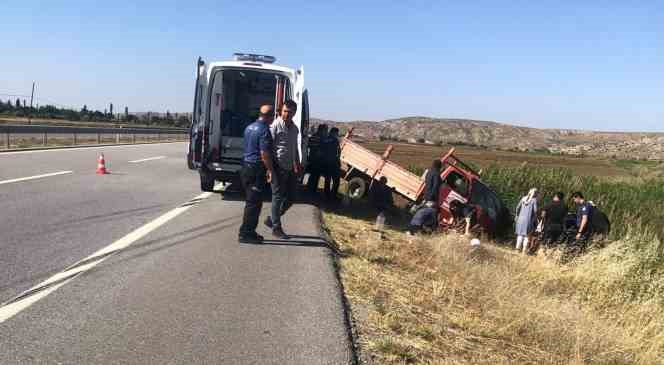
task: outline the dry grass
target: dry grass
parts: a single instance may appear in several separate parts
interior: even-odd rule
[[[395,229],[387,229],[382,238],[372,230],[370,215],[359,216],[355,209],[352,218],[341,214],[351,215],[350,211],[324,214],[326,226],[342,252],[341,275],[346,294],[350,302],[359,335],[362,362],[374,364],[394,364],[411,363],[434,364],[650,364],[664,363],[664,318],[661,305],[657,300],[636,302],[622,299],[612,299],[611,292],[620,297],[623,273],[611,258],[621,253],[607,250],[597,255],[589,255],[572,266],[560,266],[552,260],[541,257],[525,257],[505,248],[484,243],[479,250],[470,251],[467,238],[455,235],[419,236],[412,239]],[[618,252],[621,245],[613,245]]]

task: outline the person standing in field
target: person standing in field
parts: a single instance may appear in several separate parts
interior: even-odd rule
[[[274,142],[274,152],[275,162],[274,173],[271,180],[272,194],[272,204],[271,215],[266,218],[265,225],[272,229],[273,235],[278,238],[285,239],[289,238],[283,230],[282,225],[281,218],[284,214],[292,205],[295,199],[297,188],[298,176],[302,171],[300,160],[298,145],[298,137],[299,131],[292,119],[297,109],[297,104],[291,100],[286,100],[283,105],[280,112],[280,117],[273,122],[270,128],[271,135]]]
[[[255,233],[262,207],[262,195],[270,178],[274,175],[272,154],[273,146],[272,136],[270,132],[270,125],[274,118],[273,106],[264,104],[260,109],[259,118],[244,130],[244,145],[243,164],[241,172],[241,180],[246,196],[243,220],[239,230],[239,243],[263,243],[263,237]]]
[[[331,128],[327,137],[321,144],[324,180],[324,195],[327,200],[332,200],[336,199],[340,183],[341,166],[340,157],[339,129],[335,127]]]
[[[393,207],[394,203],[393,196],[393,190],[387,184],[388,180],[385,176],[381,176],[379,180],[375,181],[369,191],[369,202],[376,210],[380,212],[384,212],[389,210]]]
[[[554,196],[551,203],[545,206],[541,214],[544,225],[544,242],[547,248],[549,248],[555,244],[559,240],[564,228],[564,221],[567,214],[567,207],[564,202],[564,194],[561,192],[557,192]]]
[[[521,198],[516,208],[516,213],[517,217],[516,221],[515,232],[517,236],[516,245],[516,249],[519,250],[523,249],[523,253],[527,253],[531,234],[532,234],[535,229],[535,222],[538,208],[537,207],[537,188],[531,188],[527,195]]]
[[[581,192],[575,192],[573,195],[573,199],[576,206],[576,217],[577,233],[575,237],[575,242],[585,245],[593,232],[592,219],[594,208],[593,204],[587,202]]]

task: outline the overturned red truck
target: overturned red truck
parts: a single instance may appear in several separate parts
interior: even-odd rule
[[[441,230],[448,230],[447,223],[452,215],[450,208],[450,203],[455,200],[472,205],[476,208],[476,221],[482,231],[492,236],[502,236],[512,227],[512,215],[495,192],[480,180],[480,174],[462,161],[454,153],[456,149],[452,148],[440,158],[443,165],[441,176],[444,183],[441,187],[439,193],[438,225]],[[383,177],[387,179],[386,183],[389,188],[406,199],[414,203],[421,203],[424,189],[424,178],[416,175],[389,160],[393,147],[389,146],[382,156],[374,153],[352,141],[352,128],[341,142],[341,160],[347,167],[344,177],[348,182],[348,194],[351,199],[359,199],[366,195],[372,185]]]

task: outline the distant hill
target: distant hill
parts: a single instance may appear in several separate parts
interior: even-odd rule
[[[535,151],[576,155],[597,155],[625,159],[637,159],[664,160],[664,133],[599,132],[570,129],[541,129],[517,126],[489,121],[462,119],[444,119],[415,116],[374,122],[368,121],[339,122],[313,119],[312,124],[324,123],[337,126],[342,129],[354,128],[354,134],[369,139],[377,139],[447,145],[452,144],[461,144],[481,146],[506,150]]]

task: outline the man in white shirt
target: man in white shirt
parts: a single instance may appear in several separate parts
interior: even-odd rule
[[[292,206],[297,190],[297,177],[302,171],[300,160],[298,145],[298,139],[299,131],[292,119],[297,110],[297,104],[291,100],[287,100],[283,105],[280,112],[280,117],[273,122],[270,128],[273,140],[275,164],[274,167],[274,173],[271,180],[272,194],[272,204],[271,215],[266,219],[265,224],[272,229],[273,235],[278,238],[285,239],[289,238],[282,229],[281,216]]]

